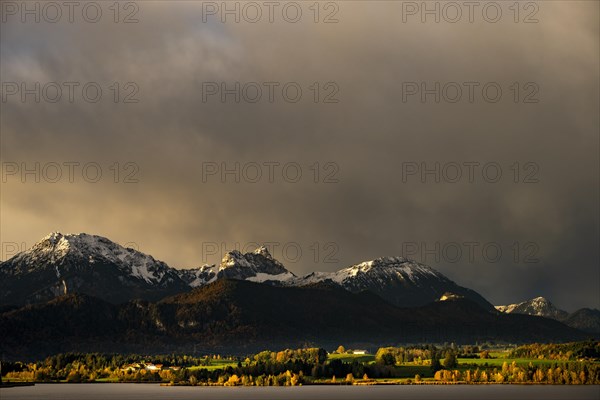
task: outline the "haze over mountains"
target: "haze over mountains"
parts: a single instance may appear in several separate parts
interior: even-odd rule
[[[490,310],[494,307],[475,291],[460,286],[430,267],[401,257],[388,257],[360,263],[332,273],[315,272],[302,277],[297,277],[271,256],[267,248],[261,247],[252,252],[244,254],[236,250],[226,253],[219,266],[205,266],[195,269],[177,270],[150,256],[130,248],[125,248],[103,237],[85,234],[67,235],[52,233],[29,249],[0,264],[1,284],[0,305],[19,305],[47,301],[66,291],[87,294],[116,304],[140,298],[153,301],[222,279],[237,279],[283,286],[300,286],[320,282],[329,281],[351,292],[370,290],[396,306],[407,307],[421,306],[437,300],[446,292],[462,296]]]
[[[586,332],[596,333],[600,333],[600,310],[587,308],[583,308],[571,313],[560,309],[543,297],[538,297],[527,301],[519,303],[495,307],[498,311],[509,314],[511,313],[538,316],[554,319],[562,322],[567,325]]]
[[[53,232],[31,248],[0,264],[0,336],[5,338],[0,347],[5,354],[38,356],[59,351],[162,351],[226,349],[233,351],[261,350],[270,346],[334,345],[341,343],[363,345],[432,342],[470,343],[488,341],[519,342],[580,340],[591,336],[583,331],[596,332],[597,310],[580,310],[562,321],[525,314],[564,316],[559,311],[539,299],[530,304],[500,307],[501,313],[475,291],[460,286],[432,268],[401,257],[388,257],[360,263],[332,273],[317,272],[299,277],[290,272],[262,246],[251,253],[227,252],[219,266],[209,266],[188,270],[176,270],[148,255],[121,246],[105,238],[88,234],[68,235]]]

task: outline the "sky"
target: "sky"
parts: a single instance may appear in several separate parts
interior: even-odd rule
[[[20,2],[2,2],[0,32],[0,113],[2,178],[0,196],[0,229],[3,261],[53,231],[97,234],[155,256],[178,269],[218,263],[226,250],[251,251],[262,243],[295,274],[330,271],[382,256],[405,256],[429,264],[463,286],[475,289],[494,304],[507,304],[543,295],[565,310],[600,306],[599,213],[599,2],[557,1],[520,3],[516,10],[511,2],[477,2],[472,10],[433,1],[425,11],[420,2],[354,1],[322,2],[275,2],[272,10],[259,2],[218,2],[137,1],[114,7],[113,2],[84,2],[73,10],[32,5],[29,13]]]

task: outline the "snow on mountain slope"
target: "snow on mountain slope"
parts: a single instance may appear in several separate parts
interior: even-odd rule
[[[505,305],[495,306],[495,308],[500,312],[509,313],[513,312],[515,308],[520,304],[518,303],[516,304]]]
[[[420,279],[433,277],[440,278],[445,278],[441,274],[429,267],[405,258],[399,257],[387,257],[361,263],[329,274],[329,278],[335,282],[342,285],[350,285],[358,287],[366,285],[370,285],[375,281],[380,284],[384,284],[390,279],[400,279],[417,284]]]
[[[322,282],[330,282],[352,292],[371,291],[393,304],[403,307],[420,306],[437,301],[445,294],[454,294],[476,302],[486,309],[493,310],[493,306],[476,292],[458,285],[437,271],[423,264],[401,257],[387,257],[364,262],[333,272],[317,272],[301,277],[296,276],[275,259],[264,246],[246,254],[234,249],[226,253],[218,266],[205,265],[198,268],[176,270],[150,256],[133,249],[125,248],[103,237],[85,234],[69,235],[54,233],[44,238],[30,249],[0,264],[0,272],[4,277],[0,283],[0,304],[18,304],[46,300],[68,291],[74,291],[98,297],[116,303],[138,298],[153,300],[208,284],[220,279],[236,279],[283,286],[302,286]]]
[[[492,310],[493,306],[477,293],[469,289],[461,287],[434,269],[425,265],[403,257],[387,257],[363,262],[331,273],[317,272],[293,280],[289,283],[299,286],[328,280],[339,285],[347,290],[354,292],[369,290],[379,295],[393,304],[403,307],[411,307],[424,305],[438,300],[446,293],[452,293],[469,299],[476,302],[486,309]]]
[[[54,265],[58,275],[60,275],[60,265],[67,257],[79,261],[84,261],[91,265],[100,262],[107,262],[115,264],[124,272],[135,278],[141,279],[149,283],[160,283],[171,270],[165,263],[156,260],[150,256],[130,248],[125,248],[103,237],[84,233],[78,234],[63,234],[55,232],[43,238],[30,249],[17,255],[9,261],[18,267],[14,271],[24,271],[34,269],[41,266],[46,262]]]
[[[536,297],[536,298],[523,302],[514,304],[497,306],[495,307],[498,311],[506,313],[512,313],[532,315],[555,319],[561,321],[568,317],[569,313],[558,308],[549,301],[543,297]]]
[[[568,312],[560,309],[543,297],[538,297],[524,302],[514,304],[497,306],[496,309],[501,312],[539,316],[552,319],[557,320],[573,328],[592,333],[600,333],[600,310],[595,309],[583,308],[569,314]]]
[[[179,270],[180,277],[192,287],[198,287],[216,281],[214,280],[225,278],[230,279],[245,280],[262,283],[281,283],[289,281],[297,277],[285,268],[281,263],[273,258],[266,247],[262,246],[252,252],[242,253],[237,250],[230,251],[225,254],[219,266],[210,265],[205,265],[199,268]]]
[[[136,298],[156,299],[167,294],[172,294],[187,290],[189,286],[182,281],[176,270],[146,254],[130,248],[126,248],[100,236],[85,234],[63,234],[55,232],[45,237],[29,249],[0,264],[0,269],[4,276],[1,283],[0,302],[11,304],[20,304],[47,300],[68,291],[75,291],[96,296],[112,302],[121,302]]]
[[[221,262],[218,273],[218,278],[240,279],[251,280],[256,282],[277,281],[286,281],[295,278],[295,275],[286,269],[280,262],[273,258],[265,246],[261,246],[252,252],[242,254],[239,250],[234,250],[226,253]]]
[[[198,287],[214,282],[217,278],[218,269],[213,265],[203,265],[202,267],[189,269],[182,269],[178,271],[181,278],[189,285],[194,288]]]
[[[268,281],[272,281],[285,282],[289,281],[295,277],[295,275],[288,271],[288,272],[273,275],[273,274],[262,273],[258,272],[255,276],[246,278],[245,280],[254,282],[263,283]]]
[[[266,247],[262,246],[254,251],[244,254],[237,250],[233,250],[225,254],[219,266],[215,279],[224,278],[246,280],[257,282],[264,282],[279,283],[285,285],[300,286],[329,280],[349,290],[358,291],[372,289],[378,285],[383,288],[392,280],[401,280],[417,286],[428,279],[436,279],[451,282],[445,276],[429,267],[401,257],[380,258],[372,261],[368,261],[334,272],[314,272],[303,277],[298,277],[284,267],[280,262],[273,258]],[[205,266],[194,270],[199,278],[197,283],[207,282],[206,275],[215,273],[215,266]],[[191,284],[192,280],[186,279]]]
[[[294,281],[296,285],[320,282],[326,280],[330,280],[338,284],[360,288],[362,281],[362,286],[369,286],[375,281],[384,284],[387,278],[399,278],[405,280],[415,281],[419,279],[419,275],[425,274],[442,277],[444,276],[429,267],[401,257],[388,257],[360,263],[334,272],[314,272]]]

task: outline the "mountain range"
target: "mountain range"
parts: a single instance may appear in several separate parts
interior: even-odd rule
[[[563,320],[568,317],[569,313],[560,309],[543,297],[537,297],[533,299],[519,303],[514,304],[497,306],[495,307],[498,311],[508,313],[514,313],[531,315],[540,316],[557,320]]]
[[[544,297],[537,297],[530,300],[514,304],[497,306],[495,307],[498,311],[509,314],[521,314],[545,317],[560,321],[571,327],[587,332],[594,333],[600,333],[600,310],[587,308],[583,308],[571,313],[558,308]]]
[[[85,234],[67,235],[53,232],[29,249],[0,264],[0,351],[10,357],[37,357],[61,351],[134,351],[141,352],[200,351],[249,351],[312,344],[323,346],[345,343],[360,347],[404,343],[445,342],[470,343],[488,341],[517,342],[578,340],[591,337],[588,332],[597,332],[598,310],[583,309],[566,317],[561,311],[539,299],[529,304],[494,307],[475,291],[462,287],[430,267],[402,257],[388,257],[360,263],[331,273],[317,272],[299,277],[289,271],[263,247],[247,254],[235,250],[226,253],[220,264],[185,270],[177,270],[150,256],[130,248],[125,248],[103,237]]]
[[[22,305],[48,301],[60,294],[74,292],[90,295],[115,304],[137,299],[153,301],[211,283],[219,279],[236,279],[281,286],[301,286],[328,281],[354,293],[369,290],[396,306],[407,307],[421,306],[437,300],[445,293],[452,293],[469,299],[489,310],[493,310],[493,306],[479,294],[472,290],[458,285],[439,272],[427,266],[405,258],[397,257],[388,257],[360,263],[332,273],[316,272],[300,277],[287,270],[281,263],[273,258],[266,247],[261,247],[252,252],[243,254],[236,250],[226,253],[218,267],[206,265],[195,269],[177,270],[150,256],[130,248],[125,248],[103,237],[85,234],[70,234],[52,233],[29,249],[0,264],[0,305]]]

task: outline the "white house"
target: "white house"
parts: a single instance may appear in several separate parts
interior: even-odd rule
[[[151,364],[146,364],[146,370],[153,372],[158,371],[162,369],[162,364],[156,364],[156,365],[149,363]]]

